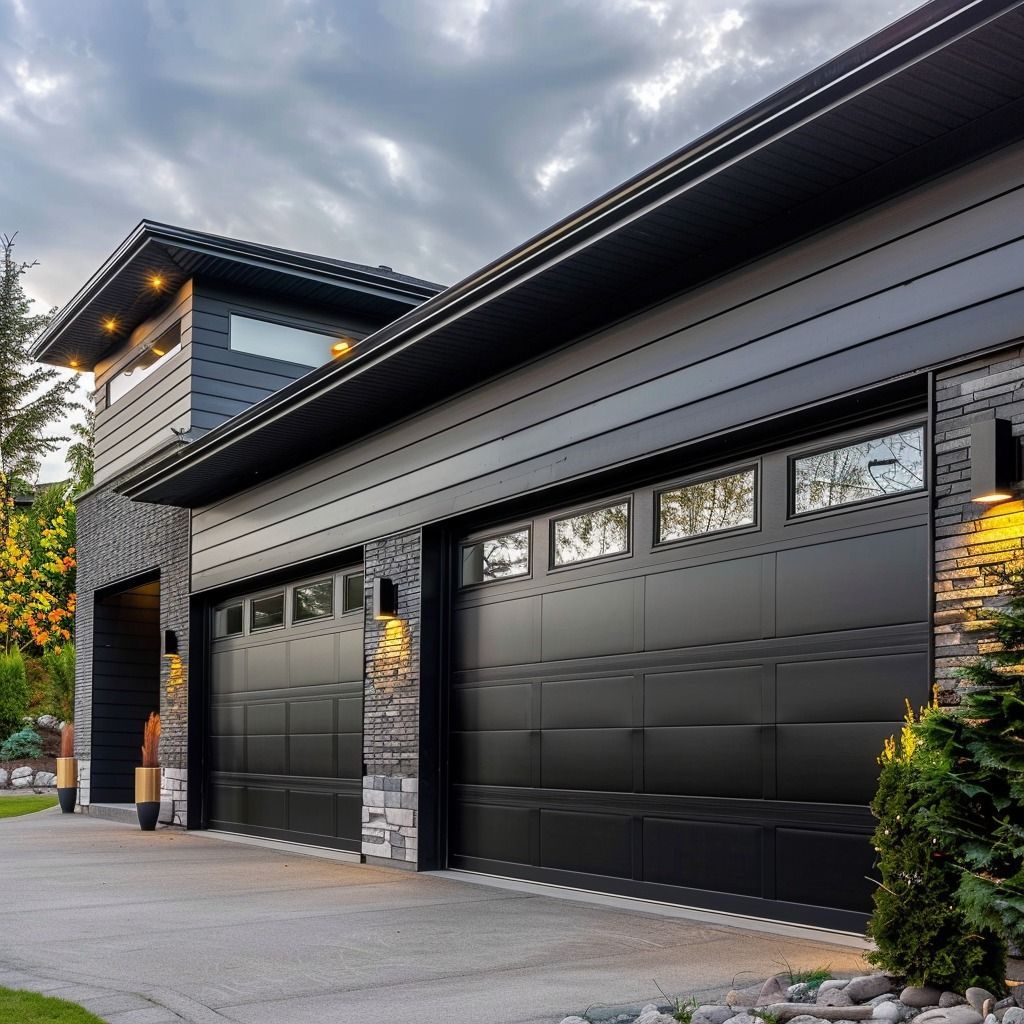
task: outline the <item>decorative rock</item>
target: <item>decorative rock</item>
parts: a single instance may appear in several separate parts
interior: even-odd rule
[[[984,1024],[1000,1024],[994,1013],[986,1014]]]
[[[10,775],[10,782],[13,787],[21,788],[27,787],[31,784],[33,775],[33,769],[29,766],[22,765],[13,769]]]
[[[661,1012],[656,1006],[653,1009],[645,1012],[641,1012],[640,1016],[636,1020],[635,1024],[676,1024],[674,1018]]]
[[[9,773],[4,769],[0,769],[0,788],[3,788],[7,786],[8,782]]]
[[[906,1005],[915,1008],[935,1007],[940,1005],[939,1001],[942,995],[940,990],[932,986],[910,986],[903,989],[899,996],[899,1000]]]
[[[893,1022],[893,1024],[902,1019],[904,1012],[899,1003],[890,1000],[875,1005],[872,1014],[872,1019],[876,1020]]]
[[[575,1015],[563,1018],[560,1024],[588,1024],[588,1022],[583,1018]]]
[[[867,1005],[876,1006],[881,1003],[895,1001],[897,997],[892,993],[885,993],[875,997],[866,1001]]]
[[[984,1007],[986,1002],[991,1000],[994,1005],[995,997],[991,992],[980,987],[969,987],[965,993],[965,997],[968,1004],[977,1012],[983,1016],[985,1015]]]
[[[946,1008],[938,1008],[926,1011],[914,1019],[919,1024],[928,1024],[932,1022],[936,1024],[982,1024],[983,1020],[982,1015],[968,1005],[959,1005]]]
[[[843,991],[849,996],[853,1003],[861,1003],[892,990],[892,984],[889,978],[882,973],[853,978]]]
[[[963,1005],[967,1002],[960,994],[950,991],[946,991],[941,994],[937,1004],[941,1008],[948,1008],[959,1005]]]
[[[820,1022],[820,1018],[817,1018],[809,1014],[804,1014],[791,1018],[788,1024],[816,1024],[816,1022]]]
[[[773,1003],[786,1001],[786,990],[776,975],[766,980],[759,992],[754,1005],[758,1007],[769,1005]]]
[[[44,730],[55,732],[59,730],[60,726],[58,719],[54,716],[48,714],[40,716],[36,719],[36,725]]]
[[[802,1002],[807,1000],[810,989],[806,983],[801,982],[789,986],[785,991],[785,996],[788,1001],[793,1002]]]
[[[765,1024],[760,1017],[753,1016],[747,1013],[741,1013],[730,1019],[730,1024]]]
[[[842,1024],[852,1024],[852,1022],[869,1020],[873,1011],[872,1007],[866,1005],[837,1007],[817,1005],[813,1009],[813,1015],[822,1021],[838,1022]],[[808,1008],[805,1004],[793,1003],[776,1003],[766,1008],[765,1013],[777,1017],[780,1022],[788,1022],[794,1017],[807,1015]]]
[[[37,772],[34,778],[33,785],[39,787],[52,787],[56,785],[56,774],[45,772]]]
[[[816,999],[816,1004],[820,1006],[837,1007],[842,1007],[855,1005],[855,999],[851,997],[847,987],[840,989],[830,989],[823,991],[819,991],[818,995]]]
[[[724,1005],[712,1004],[699,1006],[694,1013],[694,1021],[698,1016],[712,1024],[725,1024],[725,1022],[736,1016],[737,1011],[733,1008]]]
[[[1013,986],[1011,993],[1015,1003],[1019,1007],[1024,1008],[1024,984]]]
[[[1014,1006],[1007,1009],[1003,1015],[1002,1020],[1002,1024],[1024,1024],[1024,1008]]]
[[[728,992],[725,998],[725,1004],[731,1007],[748,1007],[753,1006],[764,986],[764,982],[757,985],[748,987],[737,990],[732,990]]]
[[[827,991],[831,989],[838,989],[845,988],[849,983],[849,979],[828,979],[823,981],[818,988],[818,992]]]
[[[1011,995],[997,1001],[995,1005],[996,1010],[1008,1008],[1015,1005]]]
[[[985,1000],[981,1010],[983,1017],[993,1016],[995,1008],[995,998],[993,997]]]

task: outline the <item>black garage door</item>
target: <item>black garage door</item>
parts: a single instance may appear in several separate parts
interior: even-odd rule
[[[923,425],[903,420],[732,465],[469,535],[460,544],[451,717],[449,864],[454,867],[849,930],[861,928],[871,892],[870,800],[882,741],[898,727],[907,697],[916,705],[927,700],[927,506]]]
[[[209,828],[355,851],[360,850],[362,750],[363,622],[362,570],[351,569],[317,576],[222,603],[213,610]]]

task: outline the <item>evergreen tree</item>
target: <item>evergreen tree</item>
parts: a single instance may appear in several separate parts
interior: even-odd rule
[[[29,352],[30,343],[48,323],[54,311],[40,315],[32,312],[31,302],[25,294],[22,279],[36,264],[17,261],[14,255],[15,236],[0,235],[4,263],[0,272],[0,543],[6,542],[9,511],[13,497],[30,489],[36,478],[40,459],[55,450],[66,438],[50,434],[51,424],[59,421],[70,411],[77,378],[62,379],[58,370],[31,363]]]
[[[77,403],[75,407],[83,413],[83,420],[71,425],[70,429],[75,439],[68,447],[66,458],[71,474],[72,494],[79,494],[91,488],[94,483],[94,439],[95,413],[93,409]]]
[[[991,574],[1005,591],[1002,607],[986,609],[978,627],[992,631],[996,649],[958,672],[965,682],[959,706],[947,713],[928,716],[919,727],[920,740],[935,754],[924,781],[931,802],[925,819],[937,841],[948,850],[960,870],[958,901],[971,924],[998,930],[1014,947],[1024,947],[1024,563],[991,570]]]
[[[874,894],[874,907],[867,931],[877,946],[866,958],[887,973],[906,978],[910,985],[929,984],[962,992],[974,984],[999,993],[1005,976],[1006,947],[992,930],[973,928],[956,903],[961,871],[938,847],[922,814],[933,796],[924,782],[936,766],[936,755],[918,740],[913,713],[908,704],[907,723],[898,737],[889,738],[879,759],[881,770],[877,791],[871,806],[878,823],[874,838],[882,880]],[[931,708],[921,715],[925,722],[942,713]]]

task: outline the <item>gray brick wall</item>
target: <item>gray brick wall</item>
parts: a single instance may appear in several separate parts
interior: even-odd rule
[[[969,628],[979,608],[999,594],[987,568],[1021,556],[1024,545],[1024,502],[1010,501],[990,508],[969,501],[971,473],[970,432],[972,423],[994,417],[1012,420],[1015,437],[1024,434],[1024,348],[1019,347],[938,372],[936,379],[935,490],[935,611],[933,623],[935,642],[935,688],[940,704],[957,704],[956,668],[986,651],[986,634]]]
[[[189,608],[189,510],[132,502],[109,487],[91,493],[78,502],[78,557],[76,627],[76,755],[88,763],[90,756],[93,641],[93,608],[95,591],[154,569],[160,569],[160,630],[174,629],[178,639],[180,661],[161,658],[161,760],[164,767],[175,769],[175,782],[182,781],[187,767],[187,691]],[[181,787],[175,786],[175,819],[184,822],[184,804],[181,798]]]
[[[421,616],[421,532],[413,531],[367,544],[364,550],[366,601],[364,640],[364,759],[362,852],[367,856],[415,864],[418,847],[419,704]],[[373,582],[380,577],[390,578],[397,586],[398,618],[392,622],[376,622],[371,615]]]

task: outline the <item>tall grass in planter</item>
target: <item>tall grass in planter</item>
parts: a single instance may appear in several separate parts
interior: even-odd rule
[[[141,749],[142,766],[135,769],[135,795],[138,819],[142,830],[154,830],[158,819],[160,807],[160,793],[159,740],[161,729],[159,713],[152,712],[145,724],[143,742]]]

